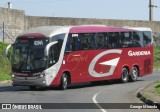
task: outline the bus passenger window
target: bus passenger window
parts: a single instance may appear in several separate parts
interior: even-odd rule
[[[108,44],[109,39],[107,34],[106,32],[105,41],[105,48],[109,48],[109,42]]]
[[[90,50],[95,49],[95,45],[94,36],[96,34],[92,33],[85,33],[83,34],[82,34],[79,36],[80,40],[81,48],[79,49],[84,50]]]
[[[130,32],[121,32],[121,47],[125,48],[132,47],[132,33]]]
[[[145,32],[143,32],[143,42],[144,46],[149,46],[147,45],[151,44],[151,32],[147,31]]]
[[[80,50],[81,48],[80,44],[80,40],[79,37],[75,37],[75,50]]]
[[[70,49],[71,51],[75,51],[75,45],[74,38],[72,37],[68,38],[70,39]]]
[[[109,33],[108,34],[108,47],[111,48],[119,48],[121,45],[120,40],[120,36],[118,32],[112,33],[113,32]]]
[[[65,50],[65,51],[67,54],[73,51],[74,49],[74,41],[72,35],[73,34],[69,34],[68,38],[67,39]]]
[[[81,46],[82,50],[84,50],[88,49],[87,43],[87,39],[84,37],[82,37],[81,40]]]
[[[96,37],[96,41],[97,49],[101,49],[105,48],[106,42],[104,33],[97,33]]]
[[[94,37],[96,35],[92,33],[91,35],[90,33],[90,37],[88,39],[88,49],[92,50],[96,49],[96,45]]]
[[[142,44],[141,33],[139,32],[133,32],[133,38],[132,43],[132,47],[139,47],[144,46]]]
[[[70,39],[68,37],[66,44],[65,51],[67,51],[67,52],[71,51],[70,44]]]
[[[66,45],[65,51],[68,52],[79,50],[80,50],[80,40],[78,35],[77,33],[75,37],[75,34],[69,34]]]

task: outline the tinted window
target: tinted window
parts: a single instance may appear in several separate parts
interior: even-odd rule
[[[98,33],[87,33],[73,34],[69,34],[69,36],[66,45],[66,51],[84,50],[104,49],[109,48],[124,48],[137,47],[141,47],[146,46],[151,43],[151,32],[142,32],[138,31],[136,32],[116,32]]]
[[[107,36],[106,38],[105,33],[97,33],[95,36],[95,41],[96,49],[103,49],[107,47],[107,38],[106,40]]]
[[[65,36],[65,34],[59,34],[57,35],[56,35],[52,37],[51,38],[51,42],[56,41],[63,41]]]
[[[69,34],[69,35],[66,45],[66,51],[70,51],[81,50],[96,49],[96,45],[95,40],[94,38],[95,34],[89,33],[82,33],[80,34]]]
[[[121,40],[120,42],[121,39],[120,34],[117,32],[109,32],[111,33],[107,33],[108,37],[108,48],[117,48],[121,47]]]
[[[50,46],[49,55],[49,63],[48,61],[49,67],[53,65],[58,62],[60,54],[59,46],[60,45],[57,44],[53,45],[51,48]]]
[[[129,47],[131,44],[132,37],[132,33],[130,32],[121,32],[120,34],[120,38],[121,42],[119,43],[121,43],[121,47]]]
[[[42,39],[17,39],[15,43],[12,57],[12,65],[14,69],[19,70],[36,71],[46,67],[46,61],[44,59],[44,50],[49,41],[48,39],[44,38]]]
[[[150,44],[151,44],[151,39],[152,37],[151,32],[147,31],[145,32],[143,32],[143,38],[144,46],[146,46]]]
[[[120,40],[121,38],[121,47],[127,47],[125,48],[134,47],[142,47],[143,45],[143,41],[142,32],[122,32],[120,33],[121,37]]]
[[[142,32],[133,32],[132,46],[133,47],[139,47],[143,46],[143,37]]]
[[[58,51],[62,51],[61,50],[63,43],[65,35],[66,34],[59,34],[57,35],[56,35],[52,37],[51,38],[51,42],[55,41],[59,41],[58,42],[56,45]]]

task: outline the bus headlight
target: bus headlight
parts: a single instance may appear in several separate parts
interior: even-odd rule
[[[43,71],[40,75],[40,79],[41,78],[45,76],[45,73]]]
[[[12,75],[13,79],[15,76],[13,73]]]

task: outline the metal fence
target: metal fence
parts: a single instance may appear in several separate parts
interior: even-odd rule
[[[9,30],[6,26],[4,22],[3,21],[0,25],[0,42],[7,43],[13,43],[15,39],[15,37],[11,34]]]
[[[12,30],[8,28],[6,24],[8,23],[3,22],[1,23],[0,24],[0,81],[6,80],[10,80],[11,78],[11,73],[12,75],[11,70],[11,63],[9,59],[5,56],[5,49],[9,43],[10,44],[13,43],[15,39],[15,36],[12,35]]]

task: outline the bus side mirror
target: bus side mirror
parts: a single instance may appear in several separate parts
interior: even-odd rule
[[[11,44],[7,46],[5,50],[5,54],[8,59],[10,59],[9,52],[10,47],[11,48],[13,44]]]
[[[44,54],[46,58],[47,57],[49,56],[49,51],[51,46],[59,42],[57,41],[56,41],[49,43],[45,48]]]

